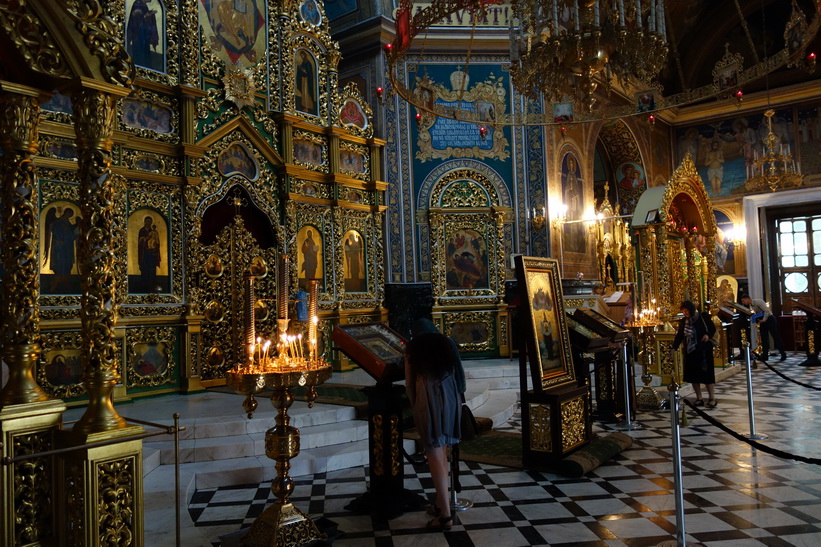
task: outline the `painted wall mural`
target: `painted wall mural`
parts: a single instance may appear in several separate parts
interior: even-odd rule
[[[80,294],[80,277],[78,272],[77,257],[76,253],[80,227],[79,223],[81,219],[79,205],[66,201],[54,201],[45,206],[41,211],[40,223],[41,227],[40,250],[41,263],[40,268],[40,277],[41,293],[45,295],[52,294]]]
[[[261,0],[234,0],[233,2],[217,0],[200,0],[199,4],[200,20],[203,36],[214,52],[226,63],[246,68],[254,65],[265,58],[266,44],[266,32],[262,29],[265,25],[265,3]]]
[[[163,0],[126,0],[125,6],[126,20],[125,38],[127,51],[136,65],[157,72],[165,72],[166,31],[165,24],[165,6]]]
[[[710,196],[717,197],[740,195],[747,193],[745,183],[752,172],[755,158],[761,155],[764,149],[764,141],[768,134],[768,127],[762,111],[748,116],[741,116],[712,123],[679,128],[676,134],[678,162],[687,154],[691,154]],[[821,174],[821,126],[819,119],[818,107],[799,109],[778,109],[772,119],[772,130],[777,139],[777,143],[795,156],[803,174],[811,176]]]

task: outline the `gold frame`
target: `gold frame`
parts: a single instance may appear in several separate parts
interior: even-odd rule
[[[521,308],[524,312],[523,318],[528,326],[525,341],[534,386],[541,386],[541,390],[576,382],[566,322],[558,261],[554,259],[519,256],[515,257],[516,272],[521,294],[525,297]],[[545,309],[545,321],[553,318],[558,338],[556,343],[559,351],[558,363],[548,368],[537,340],[541,332],[535,311]],[[550,308],[534,308],[534,300],[539,300],[541,305],[542,298],[536,295],[545,289],[549,292],[544,303]]]

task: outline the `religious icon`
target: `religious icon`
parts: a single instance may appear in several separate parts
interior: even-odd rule
[[[224,311],[222,305],[216,301],[212,301],[207,304],[205,309],[204,316],[209,322],[216,323],[221,322],[224,316]]]
[[[322,238],[318,230],[313,225],[307,225],[300,229],[298,235],[297,239],[300,251],[298,255],[298,273],[299,287],[304,289],[308,287],[308,281],[312,279],[319,279],[322,286],[321,280],[323,276],[322,259]]]
[[[649,112],[656,109],[656,105],[655,90],[646,90],[639,93],[635,96],[636,112],[638,113]]]
[[[367,120],[364,112],[360,104],[356,100],[348,98],[344,102],[340,111],[340,122],[343,126],[352,125],[361,129],[365,129],[367,126]]]
[[[294,60],[295,70],[295,106],[296,110],[307,114],[318,115],[317,88],[317,77],[316,62],[312,54],[307,49],[300,49],[295,52]]]
[[[459,229],[452,233],[447,240],[446,249],[446,290],[479,289],[489,288],[488,271],[488,256],[485,238],[475,230],[469,229]]]
[[[50,351],[45,354],[44,359],[46,363],[45,368],[46,379],[52,386],[64,386],[82,383],[82,368],[80,362],[80,350],[61,350],[59,351]]]
[[[564,103],[555,103],[553,106],[553,114],[554,122],[560,123],[565,122],[572,122],[574,118],[574,107],[572,102],[566,102]]]
[[[152,376],[164,374],[168,368],[168,348],[164,342],[159,342],[153,341],[146,343],[137,343],[133,345],[133,353],[132,368],[135,373],[140,376]]]
[[[240,143],[233,143],[219,154],[217,163],[219,172],[226,177],[235,174],[239,174],[250,180],[255,180],[258,175],[258,168],[257,163],[245,146]]]
[[[364,262],[364,255],[363,240],[361,234],[354,230],[350,230],[345,234],[343,248],[344,246],[345,260],[344,279],[345,291],[350,292],[363,292],[366,286]]]
[[[254,276],[259,278],[263,278],[267,276],[268,271],[268,267],[266,261],[261,256],[257,256],[253,258],[253,259],[249,268],[250,274]]]
[[[213,50],[232,65],[251,66],[262,60],[265,52],[265,32],[260,32],[265,23],[265,16],[260,10],[260,0],[200,0],[200,22],[203,28],[203,35]]]
[[[76,249],[80,229],[79,225],[80,219],[79,209],[75,204],[65,201],[51,202],[41,213],[41,223],[43,234],[40,247],[41,264],[40,271],[41,294],[80,294],[80,285]]]
[[[576,157],[572,154],[565,154],[562,164],[562,183],[564,203],[567,207],[566,215],[569,220],[580,220],[584,213],[584,191],[580,168]],[[563,232],[565,239],[563,244],[565,252],[578,253],[587,253],[587,229],[581,222],[563,225]]]
[[[559,278],[558,263],[555,259],[551,259],[515,256],[517,277],[526,297],[523,308],[529,320],[525,339],[534,383],[540,383],[544,388],[575,381],[570,352]]]
[[[641,190],[646,183],[644,179],[644,173],[642,167],[638,164],[629,162],[621,165],[617,170],[618,185],[621,189],[630,191]]]
[[[209,277],[213,278],[217,278],[221,276],[223,272],[223,265],[221,260],[218,255],[212,254],[207,258],[205,265],[205,272]]]
[[[317,27],[321,22],[321,14],[318,6],[316,0],[305,0],[300,6],[299,10],[301,18],[306,22]]]
[[[133,294],[162,293],[170,292],[170,279],[168,265],[168,228],[164,217],[152,209],[139,209],[130,215],[128,221],[129,244],[128,249],[128,282],[129,292]]]
[[[126,41],[126,50],[136,65],[145,68],[158,72],[165,72],[165,29],[164,24],[165,18],[163,0],[134,0],[126,3],[125,13],[127,13],[125,37]]]
[[[164,134],[169,134],[173,130],[171,122],[172,115],[170,109],[150,101],[131,99],[124,99],[122,106],[122,115],[121,120],[124,126],[139,129],[145,129]]]

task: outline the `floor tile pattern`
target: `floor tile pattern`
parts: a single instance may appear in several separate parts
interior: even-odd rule
[[[425,529],[428,516],[422,508],[390,520],[350,513],[343,508],[366,489],[366,467],[297,478],[292,502],[312,516],[323,516],[337,523],[340,534],[333,546],[490,546],[569,545],[580,546],[649,546],[676,539],[677,529],[669,411],[638,413],[640,428],[629,432],[635,441],[632,447],[582,478],[568,479],[552,474],[461,461],[461,498],[472,500],[474,507],[458,514],[459,522],[447,533]],[[821,546],[821,466],[773,457],[713,427],[687,407],[688,426],[680,428],[686,540],[709,546]],[[704,410],[734,431],[747,434],[754,423],[757,433],[769,436],[763,443],[788,453],[821,458],[821,398],[817,391],[791,383],[762,365],[752,371],[754,422],[750,420],[745,373],[736,374],[716,385],[718,408]],[[269,483],[197,491],[188,508],[198,527],[206,527],[216,546],[220,536],[248,526],[273,499]],[[821,389],[821,369],[797,366],[804,358],[795,354],[785,363],[770,363],[788,377]],[[405,487],[431,499],[434,491],[427,468],[405,464]],[[519,413],[502,429],[515,430],[521,426]],[[602,435],[619,426],[595,424],[595,432]]]

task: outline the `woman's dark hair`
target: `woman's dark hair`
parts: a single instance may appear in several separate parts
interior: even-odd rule
[[[680,308],[681,309],[687,309],[689,312],[691,317],[695,315],[697,310],[692,301],[686,300],[681,303]]]
[[[453,343],[449,338],[437,332],[425,332],[414,336],[407,346],[406,350],[411,368],[415,373],[429,378],[440,379],[448,372],[452,372],[458,355]]]

